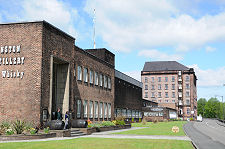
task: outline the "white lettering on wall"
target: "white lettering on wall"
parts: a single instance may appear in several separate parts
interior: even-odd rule
[[[5,57],[0,57],[0,66],[3,65],[24,65],[25,59],[25,57],[15,56],[17,57],[9,57],[3,56]],[[11,70],[2,70],[2,78],[18,78],[22,79],[23,78],[25,73],[23,71],[15,70],[17,71]],[[14,46],[10,45],[12,46],[1,46],[0,49],[1,54],[8,54],[10,55],[12,53],[20,53],[21,51],[21,46],[19,45]]]

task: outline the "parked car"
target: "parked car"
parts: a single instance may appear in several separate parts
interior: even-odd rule
[[[197,120],[198,122],[202,122],[203,120],[202,116],[200,114],[198,117],[197,115]]]

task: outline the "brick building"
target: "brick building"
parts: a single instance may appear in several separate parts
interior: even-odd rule
[[[146,62],[143,69],[141,73],[141,77],[143,85],[142,94],[144,99],[156,102],[158,102],[159,106],[172,108],[178,110],[178,117],[186,119],[192,117],[197,117],[197,94],[196,83],[197,79],[193,68],[189,68],[177,62],[173,61],[157,61],[155,62]]]
[[[59,107],[64,115],[66,111],[70,112],[73,119],[81,118],[95,120],[111,119],[114,114],[114,55],[106,49],[102,49],[84,50],[74,45],[75,39],[52,25],[44,21],[28,22],[18,23],[0,24],[0,46],[1,50],[0,63],[0,78],[1,82],[0,91],[1,98],[0,107],[0,122],[18,119],[28,120],[37,124],[44,121],[54,119],[54,113]]]

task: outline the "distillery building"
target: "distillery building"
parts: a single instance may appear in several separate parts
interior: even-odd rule
[[[18,119],[27,120],[36,124],[55,119],[55,113],[59,108],[63,115],[68,111],[73,119],[90,119],[94,121],[105,120],[110,120],[114,114],[114,101],[115,91],[114,80],[115,76],[114,67],[114,55],[106,49],[92,49],[84,50],[76,46],[74,38],[45,21],[40,21],[36,22],[32,22],[0,24],[0,48],[1,52],[0,61],[0,78],[1,82],[0,91],[1,98],[0,107],[0,122]]]
[[[154,62],[146,62],[142,71],[141,74],[143,86],[142,93],[144,99],[156,102],[162,107],[166,107],[177,110],[178,117],[185,119],[192,117],[197,117],[197,94],[196,83],[197,79],[193,68],[189,68],[175,61],[156,61]]]

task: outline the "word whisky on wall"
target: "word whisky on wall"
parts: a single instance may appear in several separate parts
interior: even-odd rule
[[[1,52],[0,62],[0,66],[7,65],[9,66],[8,68],[10,69],[8,69],[2,70],[2,78],[18,78],[22,79],[24,75],[24,71],[15,70],[11,70],[10,67],[10,64],[11,66],[14,65],[24,65],[25,58],[23,57],[17,56],[15,56],[21,52],[21,46],[19,45],[15,46],[1,46],[0,52]],[[11,54],[15,55],[13,56],[15,57],[10,57]]]

